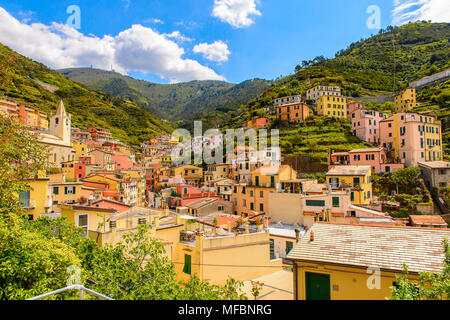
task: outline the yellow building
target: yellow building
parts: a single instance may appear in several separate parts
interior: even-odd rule
[[[408,112],[412,110],[414,108],[419,106],[419,103],[417,103],[416,98],[416,89],[412,88],[407,88],[396,95],[395,100],[395,109],[397,113],[400,112]]]
[[[82,191],[83,183],[79,182],[53,182],[48,184],[52,195],[52,203],[53,205],[78,202],[82,195]]]
[[[286,258],[293,262],[294,299],[299,300],[384,300],[392,295],[391,287],[395,286],[395,275],[403,275],[403,264],[408,265],[408,279],[417,280],[419,272],[427,271],[437,273],[441,272],[445,257],[442,239],[450,237],[450,229],[437,230],[433,229],[387,226],[374,226],[324,223],[316,223],[296,245]]]
[[[347,98],[342,96],[322,96],[318,99],[317,106],[317,111],[319,115],[336,118],[347,118]]]
[[[326,176],[327,181],[331,186],[333,190],[343,190],[350,189],[350,199],[352,204],[370,204],[372,200],[373,194],[372,189],[371,166],[335,166],[329,170]]]
[[[189,184],[195,186],[199,186],[201,181],[203,177],[203,169],[200,167],[195,166],[191,165],[183,165],[173,169],[173,174],[174,176],[181,175],[184,180]]]
[[[88,155],[88,148],[87,144],[80,142],[76,140],[72,140],[71,145],[72,143],[72,147],[75,151],[75,160],[77,161],[81,158],[79,157],[84,157]]]
[[[89,176],[84,180],[96,181],[109,183],[109,189],[112,190],[120,190],[121,180],[117,178],[113,175],[107,174],[109,175],[96,174],[94,174]]]
[[[45,177],[45,174],[39,174],[37,178],[28,179],[26,189],[19,194],[19,201],[20,205],[25,212],[29,216],[30,220],[34,220],[38,218],[43,214],[47,214],[51,206],[51,195],[49,191],[49,178]]]
[[[233,192],[231,198],[233,205],[234,214],[246,216],[261,213],[268,212],[269,206],[268,200],[270,192],[275,192],[277,187],[281,188],[282,181],[294,179],[296,178],[296,171],[288,165],[284,165],[280,166],[263,166],[251,172],[251,183],[247,184],[233,186]]]
[[[204,176],[205,182],[209,182],[216,181],[220,179],[224,179],[229,178],[231,169],[231,165],[225,164],[213,164],[207,166],[207,170],[208,171],[204,172]]]
[[[306,95],[306,100],[314,100],[316,103],[320,97],[325,96],[341,96],[341,88],[337,86],[332,86],[318,85],[314,87],[307,90]]]
[[[219,234],[205,234],[200,232],[182,231],[180,242],[176,245],[175,254],[173,260],[179,280],[187,283],[192,275],[196,275],[201,281],[208,281],[213,284],[223,285],[229,277],[241,281],[252,279],[282,270],[282,259],[274,260],[270,260],[270,235],[268,229],[262,229],[252,233],[248,230],[243,234],[236,234],[232,232],[223,231]]]

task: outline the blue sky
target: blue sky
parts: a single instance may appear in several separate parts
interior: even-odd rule
[[[296,65],[302,61],[320,55],[331,58],[339,49],[344,49],[351,43],[376,34],[378,30],[368,28],[367,22],[371,14],[366,13],[368,6],[377,5],[380,9],[380,26],[384,28],[392,23],[401,24],[408,20],[425,19],[448,22],[450,10],[447,0],[287,0],[114,0],[57,1],[0,0],[0,42],[29,57],[55,68],[91,66],[107,69],[112,65],[116,71],[141,79],[162,83],[211,79],[224,80],[236,83],[253,78],[271,79],[292,73]],[[80,7],[81,28],[76,31],[65,25],[70,14],[65,11],[71,4]]]

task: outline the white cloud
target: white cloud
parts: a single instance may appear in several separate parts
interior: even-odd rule
[[[436,22],[450,22],[450,0],[394,0],[394,8],[392,12],[393,18],[392,24],[396,25],[400,25],[410,22],[408,21],[429,20]]]
[[[160,24],[164,24],[164,21],[161,20],[156,18],[150,18],[145,20],[144,19],[143,23],[147,23]]]
[[[173,31],[172,33],[168,34],[162,34],[167,38],[172,38],[180,42],[189,42],[194,40],[181,34],[180,31]]]
[[[193,60],[183,59],[184,49],[180,47],[173,41],[149,28],[138,25],[134,25],[130,28],[121,32],[116,36],[105,36],[101,38],[96,36],[87,36],[74,29],[63,24],[55,23],[48,25],[34,23],[30,25],[19,22],[0,6],[0,42],[21,54],[43,63],[54,69],[73,67],[84,67],[92,65],[97,68],[109,70],[112,66],[117,72],[124,73],[131,71],[138,71],[149,74],[155,74],[162,78],[175,82],[195,80],[224,80],[223,76],[218,75],[215,71]]]
[[[228,60],[228,56],[229,56],[231,52],[230,52],[226,43],[222,41],[215,41],[214,43],[210,44],[205,43],[201,43],[197,45],[193,48],[193,52],[196,53],[202,53],[205,58],[212,61],[220,62],[224,62]]]
[[[256,4],[258,0],[214,0],[214,4],[212,16],[219,18],[222,21],[228,23],[236,28],[240,28],[247,27],[254,23],[254,22],[250,16],[260,16],[261,12],[256,9]]]

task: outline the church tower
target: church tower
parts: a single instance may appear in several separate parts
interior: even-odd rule
[[[71,143],[71,116],[66,113],[64,105],[62,100],[60,100],[57,110],[55,115],[51,117],[49,129],[49,133],[61,139],[65,144],[70,145]]]

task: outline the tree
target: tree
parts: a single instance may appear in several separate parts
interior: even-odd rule
[[[18,200],[18,194],[25,189],[27,179],[36,175],[40,170],[44,170],[47,164],[48,152],[43,146],[39,145],[37,135],[26,128],[13,119],[6,117],[0,117],[0,216],[12,218],[11,213],[16,213],[20,212]]]
[[[403,169],[399,170],[392,174],[391,178],[394,183],[396,184],[397,188],[397,193],[399,193],[399,185],[402,185],[406,187],[416,186],[418,184],[418,180],[421,172],[419,167],[410,167]]]
[[[108,245],[98,250],[92,261],[92,267],[86,275],[87,287],[119,300],[172,300],[176,299],[193,300],[205,300],[246,299],[243,295],[238,292],[242,284],[230,278],[225,286],[219,286],[200,281],[197,277],[193,276],[188,283],[184,286],[177,280],[174,266],[166,255],[163,244],[157,239],[150,235],[150,226],[140,225],[137,232],[125,234],[122,241],[114,246]]]
[[[31,227],[32,222],[27,221],[18,203],[18,194],[26,187],[26,179],[33,176],[39,171],[45,169],[46,159],[46,151],[38,144],[36,135],[15,121],[8,118],[0,117],[0,299],[5,300],[30,298],[37,295],[64,287],[68,277],[67,268],[73,265],[80,266],[80,260],[73,249],[62,240],[55,237],[44,237],[40,230]]]
[[[393,291],[390,300],[448,300],[450,297],[450,250],[448,242],[448,239],[444,239],[443,242],[445,257],[442,272],[437,274],[429,272],[423,272],[419,273],[419,280],[414,282],[409,281],[406,276],[408,273],[408,267],[404,264],[404,271],[405,275],[400,276],[396,276],[396,286],[391,288]]]

